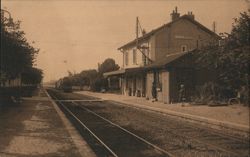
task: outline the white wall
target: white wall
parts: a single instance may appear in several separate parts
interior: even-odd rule
[[[143,56],[141,51],[137,49],[136,48],[135,46],[133,47],[131,47],[123,51],[123,68],[126,68],[124,69],[129,68],[140,67],[144,66],[142,59]],[[136,49],[136,61],[137,60],[136,64],[134,64],[133,59],[133,49]],[[148,42],[145,42],[140,45],[142,46],[147,46],[149,45]],[[127,62],[125,62],[126,56],[128,53],[128,65],[124,64]],[[151,55],[149,52],[149,57],[151,57]]]

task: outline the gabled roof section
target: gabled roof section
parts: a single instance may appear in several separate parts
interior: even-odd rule
[[[180,17],[176,20],[172,21],[157,28],[147,33],[141,37],[138,38],[138,42],[141,42],[148,39],[157,32],[163,29],[164,28],[171,26],[172,24],[180,20],[184,19],[188,20],[199,27],[206,32],[218,38],[218,39],[221,37],[214,32],[209,29],[197,21],[193,19],[192,19],[187,15],[186,14]],[[137,40],[135,39],[122,46],[117,49],[120,50],[130,46],[136,44]]]

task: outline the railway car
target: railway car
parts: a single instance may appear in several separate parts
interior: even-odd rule
[[[72,92],[72,86],[68,85],[63,85],[62,89],[63,91],[69,93],[67,92]]]
[[[55,84],[55,88],[59,90],[62,90],[64,92],[72,92],[72,86],[70,82],[67,78],[65,78],[58,80]]]

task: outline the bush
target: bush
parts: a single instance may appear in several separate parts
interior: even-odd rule
[[[91,85],[91,90],[96,91],[94,92],[99,92],[103,89],[105,89],[107,92],[108,88],[108,83],[107,79],[103,78],[97,78],[94,82],[92,86]]]
[[[208,82],[203,85],[198,87],[196,87],[196,93],[194,97],[191,99],[193,99],[192,101],[196,104],[216,104],[220,101],[218,100],[223,100],[223,99],[220,93],[221,93],[221,91],[220,87],[216,84],[212,82]]]

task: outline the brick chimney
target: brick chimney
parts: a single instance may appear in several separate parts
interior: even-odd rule
[[[194,20],[195,18],[194,13],[193,15],[192,11],[188,11],[188,12],[187,16],[191,19]]]
[[[174,11],[173,9],[173,12],[169,15],[171,15],[172,21],[176,20],[180,17],[180,13],[178,13],[177,8],[176,6]]]

